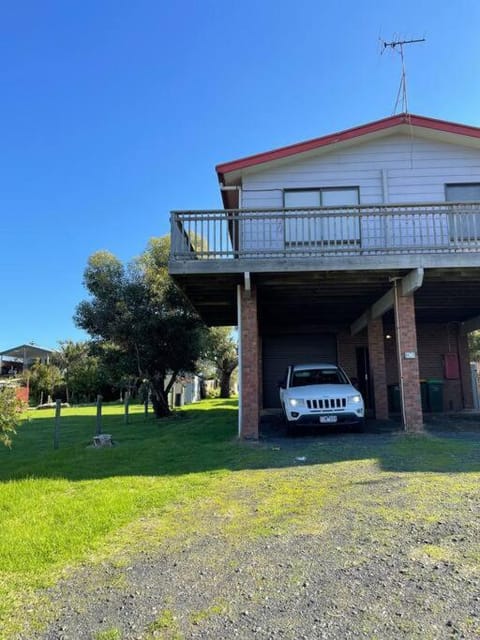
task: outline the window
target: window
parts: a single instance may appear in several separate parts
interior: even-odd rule
[[[451,202],[457,202],[480,201],[480,183],[461,183],[457,184],[445,184],[446,196],[446,201]]]
[[[331,368],[322,370],[314,369],[294,371],[291,385],[292,387],[327,384],[350,384],[343,373],[338,369],[333,369]]]
[[[297,189],[284,191],[284,205],[286,208],[293,207],[315,207],[338,206],[353,206],[359,204],[359,189],[356,187],[347,187],[345,188],[324,188],[308,190],[299,190]]]
[[[358,244],[360,239],[359,221],[354,212],[348,211],[342,212],[342,207],[359,205],[359,187],[346,187],[342,188],[294,189],[284,191],[284,206],[288,209],[318,209],[309,211],[286,211],[285,234],[285,241],[287,245],[294,247],[307,246],[338,247],[342,245]],[[337,207],[340,211],[318,211],[322,207]]]
[[[292,191],[284,191],[284,205],[286,208],[305,207],[321,207],[321,197],[320,190],[294,190]]]
[[[456,207],[454,212],[449,217],[450,236],[453,241],[459,241],[464,242],[470,240],[478,241],[480,238],[480,214],[477,209],[468,206],[464,208],[460,207]],[[446,201],[459,203],[476,202],[480,202],[480,183],[454,183],[445,185]]]

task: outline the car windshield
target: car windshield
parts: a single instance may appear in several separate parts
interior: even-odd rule
[[[310,369],[306,370],[293,371],[292,382],[291,387],[327,384],[350,384],[341,370],[335,369]]]

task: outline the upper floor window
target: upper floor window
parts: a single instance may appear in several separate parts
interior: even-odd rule
[[[480,201],[480,183],[459,183],[455,184],[445,184],[446,197],[446,201],[453,202]]]
[[[339,206],[353,206],[359,204],[359,187],[329,188],[305,189],[284,190],[284,206],[287,208],[293,208]]]
[[[449,216],[449,224],[450,238],[455,242],[462,242],[474,240],[476,243],[480,238],[480,215],[476,206],[474,211],[467,206],[464,211],[459,211]],[[446,202],[475,202],[480,201],[480,183],[445,184]]]
[[[337,247],[343,245],[357,244],[360,240],[360,230],[358,217],[349,212],[321,210],[320,207],[339,207],[354,206],[359,204],[359,191],[358,187],[338,188],[296,189],[284,190],[284,205],[286,209],[312,209],[308,211],[287,211],[285,221],[285,242],[287,246],[299,248],[309,245]]]

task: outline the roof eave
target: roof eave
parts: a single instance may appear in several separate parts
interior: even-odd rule
[[[261,153],[217,165],[216,170],[220,184],[225,185],[229,178],[233,178],[233,174],[249,168],[254,167],[293,156],[336,145],[396,128],[402,125],[470,138],[480,139],[480,128],[411,114],[402,113],[339,132]],[[229,192],[221,192],[224,203],[230,199],[224,195]]]

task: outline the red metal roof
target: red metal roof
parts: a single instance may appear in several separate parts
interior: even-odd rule
[[[359,137],[402,125],[424,128],[441,132],[476,138],[480,138],[480,128],[416,115],[402,113],[379,120],[332,134],[246,157],[229,162],[220,164],[216,166],[219,181],[223,183],[225,174],[242,169],[283,158],[346,141]]]

